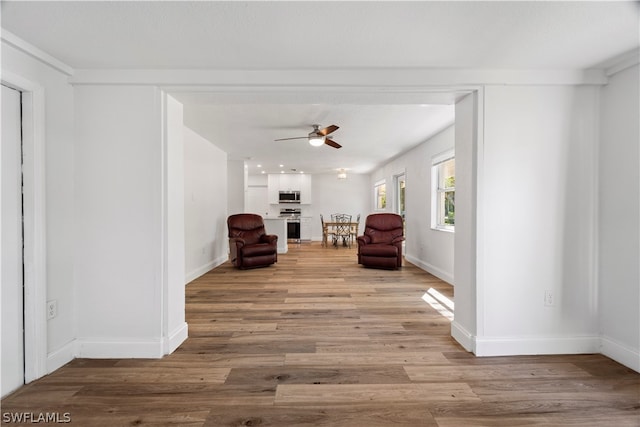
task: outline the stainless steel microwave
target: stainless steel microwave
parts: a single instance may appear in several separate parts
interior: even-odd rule
[[[300,191],[280,191],[279,194],[279,203],[300,203]]]

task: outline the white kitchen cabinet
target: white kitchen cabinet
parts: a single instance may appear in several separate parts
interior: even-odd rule
[[[311,179],[312,179],[311,175],[300,175],[300,190],[301,204],[311,204],[312,200]]]
[[[311,240],[312,236],[312,217],[301,217],[300,220],[301,224],[300,235],[301,240]]]
[[[268,197],[268,204],[279,204],[280,179],[280,175],[274,174],[268,174],[268,183],[267,187]]]
[[[268,174],[268,198],[269,204],[279,204],[279,191],[299,191],[301,198],[301,204],[311,204],[312,200],[311,179],[311,175],[303,174]]]
[[[280,180],[279,187],[280,191],[301,191],[300,185],[301,187],[301,179],[302,175],[298,174],[279,174]]]

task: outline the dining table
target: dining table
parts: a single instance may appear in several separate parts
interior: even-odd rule
[[[322,245],[326,247],[328,246],[328,236],[332,235],[332,242],[333,246],[338,247],[341,240],[342,242],[342,246],[349,247],[350,249],[352,241],[357,237],[358,232],[359,222],[351,221],[325,221],[323,224],[323,238]]]

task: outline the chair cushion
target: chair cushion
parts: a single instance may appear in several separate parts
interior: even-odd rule
[[[371,228],[368,228],[365,232],[366,235],[370,236],[372,244],[383,243],[390,244],[395,237],[402,236],[402,229],[386,230],[379,230]]]
[[[398,257],[398,249],[396,246],[383,243],[379,243],[377,244],[373,243],[360,247],[360,254],[365,256],[384,257]]]
[[[243,257],[253,257],[272,254],[276,252],[274,245],[266,243],[262,243],[258,244],[246,245],[242,248],[242,253]]]
[[[380,268],[387,269],[396,269],[400,266],[396,258],[392,257],[388,257],[368,256],[362,255],[361,260],[361,264],[366,267]]]
[[[251,245],[259,243],[261,237],[264,233],[264,228],[258,228],[250,230],[235,230],[233,237],[237,237],[241,238],[245,241],[245,245]]]

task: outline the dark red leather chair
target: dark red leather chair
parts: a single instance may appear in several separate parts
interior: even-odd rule
[[[364,266],[369,267],[391,269],[396,269],[402,266],[402,242],[404,241],[403,230],[403,221],[401,215],[390,213],[378,213],[368,215],[365,222],[364,234],[357,237],[358,249],[358,263]]]
[[[233,265],[241,269],[269,266],[270,265],[277,262],[277,245],[278,235],[266,235],[263,219],[260,215],[246,213],[230,215],[227,220],[230,251],[230,259]]]

